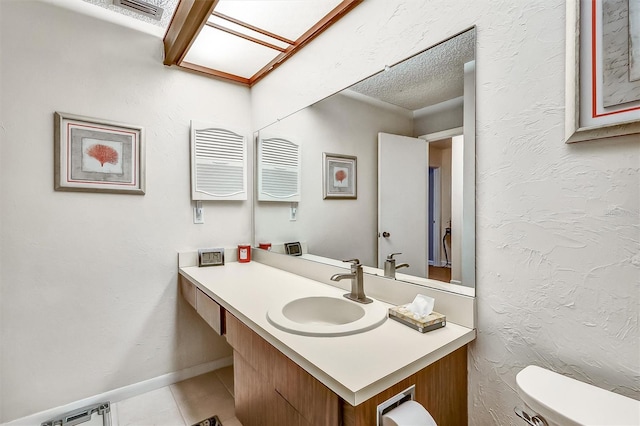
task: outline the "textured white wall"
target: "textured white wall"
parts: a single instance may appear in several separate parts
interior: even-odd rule
[[[225,340],[214,335],[177,293],[177,251],[207,246],[231,246],[250,239],[250,202],[204,203],[206,225],[193,225],[189,186],[189,119],[228,122],[249,132],[249,89],[162,66],[162,40],[154,37],[39,2],[23,1],[0,1],[1,71],[1,226],[0,231],[1,265],[0,423],[106,391],[231,355]],[[145,196],[58,192],[53,191],[53,111],[62,111],[145,126],[147,147],[147,192]]]
[[[565,2],[561,0],[508,1],[504,0],[472,0],[419,2],[410,0],[371,0],[358,5],[355,10],[252,89],[253,120],[258,127],[356,81],[471,25],[477,24],[477,257],[478,339],[471,345],[469,365],[470,425],[521,424],[512,411],[519,402],[515,389],[515,374],[526,365],[535,364],[640,400],[640,333],[637,326],[640,297],[640,135],[569,145],[563,144],[564,118]]]
[[[343,95],[336,95],[273,124],[262,131],[265,137],[276,136],[288,138],[301,144],[302,162],[302,196],[298,206],[298,221],[289,222],[290,203],[256,202],[256,241],[286,242],[291,241],[306,241],[310,253],[336,259],[358,258],[365,265],[376,266],[377,242],[377,145],[378,131],[411,136],[413,129],[413,120],[410,113],[377,107]],[[322,152],[352,155],[357,156],[357,200],[323,200],[322,183]]]

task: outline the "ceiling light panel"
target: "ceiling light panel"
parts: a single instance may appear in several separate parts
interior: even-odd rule
[[[269,36],[247,28],[224,19],[215,16],[211,16],[207,22],[213,24],[215,24],[228,29],[257,39],[276,46],[282,49],[286,49],[290,46],[289,44],[276,39]]]
[[[221,70],[247,79],[251,77],[281,52],[207,26],[204,26],[183,60],[186,62],[192,63],[216,70]]]
[[[311,28],[319,21],[341,3],[341,0],[272,0],[268,1],[260,0],[220,0],[215,9],[216,11],[272,33],[277,34],[291,40],[296,40]]]

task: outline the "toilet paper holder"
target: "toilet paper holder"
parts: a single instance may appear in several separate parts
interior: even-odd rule
[[[377,421],[376,426],[382,426],[382,419],[383,415],[407,401],[411,400],[415,400],[415,385],[413,385],[398,394],[387,400],[383,402],[377,406]]]

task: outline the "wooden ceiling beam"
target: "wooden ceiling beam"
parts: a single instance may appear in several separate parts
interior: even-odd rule
[[[281,47],[242,33],[239,32],[211,22],[206,22],[206,25],[210,27],[244,39],[280,52],[285,52],[286,49]]]
[[[212,14],[214,16],[227,21],[272,38],[278,40],[287,44],[291,45],[295,44],[295,42],[277,34],[268,31],[252,25],[238,19],[225,15],[214,10]]]
[[[233,81],[239,83],[249,86],[249,79],[243,77],[228,73],[217,70],[203,66],[183,61],[178,67],[193,71],[210,76],[214,76],[220,78]]]
[[[187,54],[189,48],[210,16],[219,0],[180,0],[169,25],[163,41],[164,45],[164,59],[163,63],[166,65],[179,65]]]

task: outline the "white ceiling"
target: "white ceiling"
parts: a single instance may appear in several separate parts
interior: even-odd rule
[[[463,96],[464,72],[464,64],[474,59],[475,55],[475,30],[470,30],[431,48],[386,70],[353,85],[348,89],[372,98],[413,111]]]
[[[166,30],[171,20],[174,11],[178,4],[179,0],[143,0],[147,3],[160,7],[164,10],[162,17],[159,21],[113,4],[113,0],[82,0],[85,2],[129,17],[152,25],[160,27]]]

